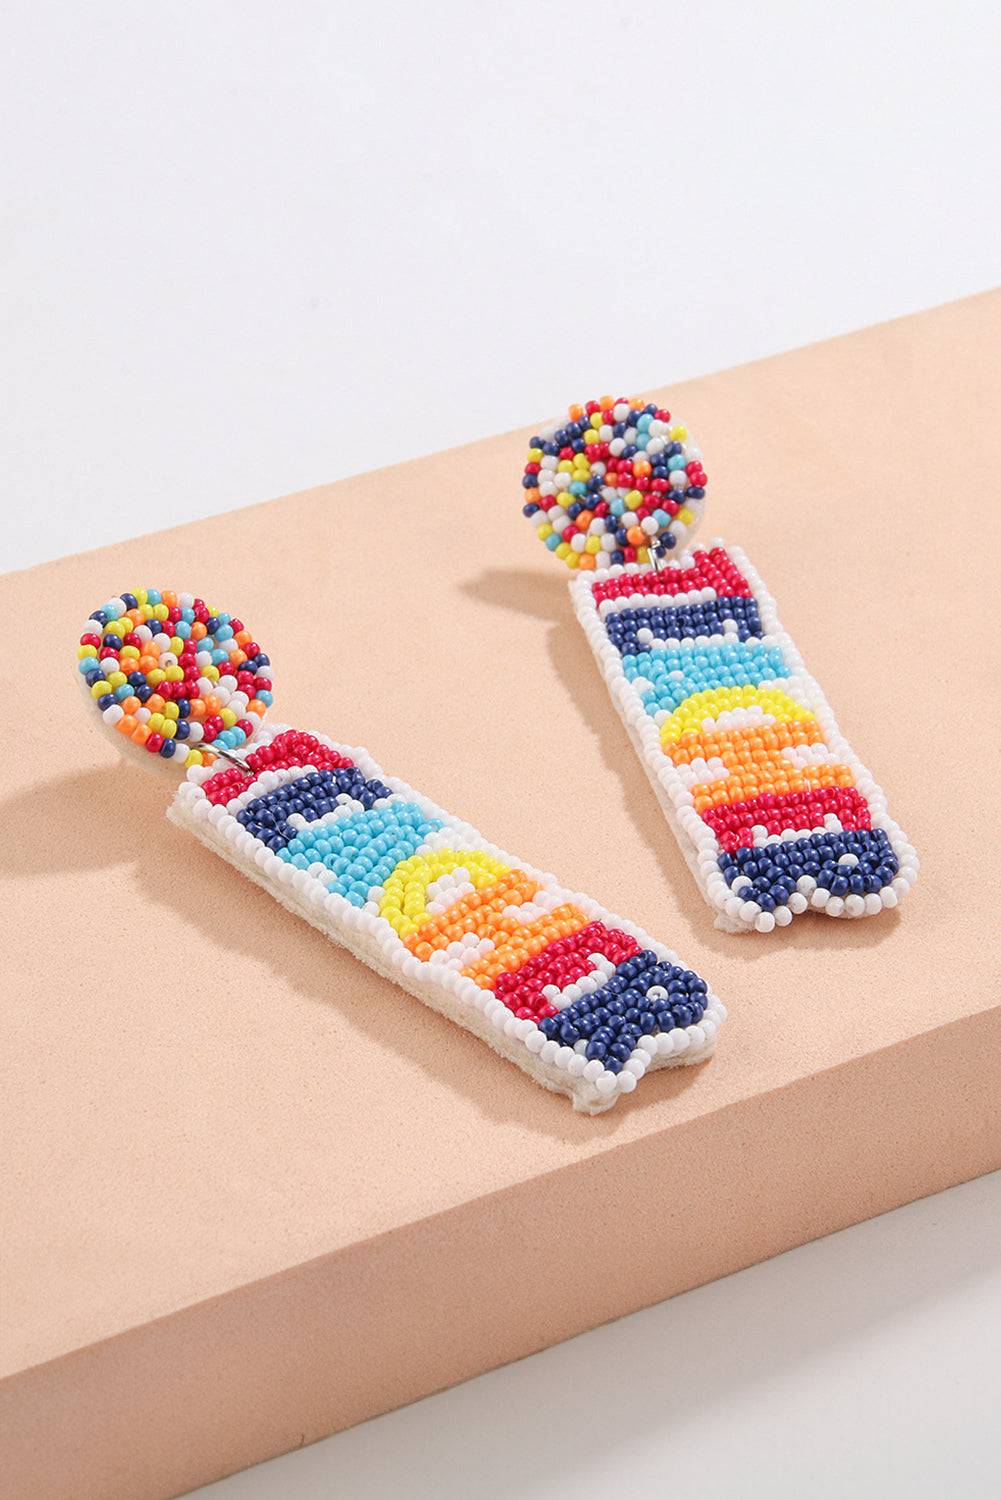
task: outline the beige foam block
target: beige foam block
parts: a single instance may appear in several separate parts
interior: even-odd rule
[[[525,431],[35,569],[0,581],[8,644],[2,664],[4,1143],[2,1465],[18,1497],[168,1495],[317,1437],[670,1294],[1001,1164],[995,674],[987,658],[998,610],[1001,296],[987,295],[663,392],[699,437],[710,475],[710,530],[745,546],[777,597],[782,618],[923,860],[919,884],[898,912],[853,925],[819,918],[763,939],[719,934],[662,819],[573,615],[565,577],[519,515]],[[325,941],[164,819],[169,780],[128,764],[82,702],[71,664],[80,619],[115,590],[151,584],[193,589],[243,616],[273,659],[280,717],[368,747],[378,761],[531,862],[642,924],[703,972],[731,1010],[713,1063],[654,1076],[607,1117],[578,1117],[483,1046]]]

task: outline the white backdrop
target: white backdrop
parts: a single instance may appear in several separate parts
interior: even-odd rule
[[[981,290],[997,281],[1001,257],[995,2],[699,3],[348,3],[344,0],[143,0],[6,0],[0,56],[0,113],[10,147],[2,153],[4,494],[0,568],[18,567],[531,422],[601,388],[643,390]]]
[[[312,3],[7,0],[0,53],[4,383],[0,568],[19,567],[527,423],[599,388],[643,390],[982,290],[1000,279],[999,42],[995,0],[657,4]],[[273,1500],[277,1495],[594,1498],[627,1485],[633,1496],[920,1497],[998,1500],[1001,1470],[995,1439],[1001,1299],[1001,1178],[988,1179],[834,1237],[222,1484],[218,1500]]]

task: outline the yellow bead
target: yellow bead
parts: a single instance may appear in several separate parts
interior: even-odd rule
[[[531,448],[528,452],[527,462],[540,463],[543,457],[544,457],[543,450],[538,448]]]
[[[201,752],[196,749],[191,749],[188,753],[185,762],[185,766],[199,765],[203,764],[203,758]]]
[[[565,542],[561,542],[555,550],[555,556],[565,559],[568,553],[570,553],[572,550],[569,544]]]
[[[168,607],[162,603],[154,607],[153,612],[153,617],[162,622],[168,618],[169,612]]]
[[[87,645],[80,645],[77,650],[77,659],[82,660],[88,657],[94,656],[97,648]]]
[[[686,525],[690,524],[694,519],[694,513],[688,506],[684,506],[679,510],[677,519],[680,523]]]
[[[113,689],[124,685],[127,681],[126,675],[120,671],[116,670],[108,674],[108,680]]]
[[[553,533],[554,529],[550,523],[547,522],[537,527],[537,534],[539,538],[544,540]]]
[[[233,727],[237,721],[237,717],[234,711],[227,707],[221,709],[220,714],[225,728]]]
[[[162,713],[156,712],[151,715],[148,721],[148,726],[151,732],[160,733],[165,720]]]
[[[650,555],[648,547],[640,547],[637,552],[637,561],[642,564],[648,563]]]
[[[175,737],[176,733],[176,723],[170,719],[164,718],[159,731],[165,739],[170,739]]]
[[[558,463],[557,472],[571,473],[573,466],[571,460],[562,460]]]
[[[579,566],[579,554],[572,549],[570,549],[569,554],[565,560],[568,567],[572,569],[577,569]]]
[[[177,665],[172,665],[166,669],[165,676],[167,681],[175,682],[182,681],[184,677],[184,671]]]
[[[134,592],[138,607],[143,608],[147,603],[148,595],[146,589],[139,589]]]
[[[111,691],[110,683],[102,680],[94,683],[90,690],[92,698],[95,700]]]
[[[686,426],[682,424],[675,424],[670,429],[670,436],[672,440],[682,442],[688,437],[688,430]]]
[[[122,660],[134,658],[137,659],[141,657],[141,652],[137,647],[131,646],[123,646],[119,654]]]
[[[166,674],[161,668],[156,668],[147,673],[147,681],[150,686],[155,687],[165,680]]]
[[[176,702],[169,702],[164,705],[163,714],[165,719],[176,721],[180,716],[180,711]]]
[[[628,509],[635,510],[639,508],[642,503],[643,497],[641,492],[633,490],[627,493],[625,497],[625,503]]]
[[[203,670],[203,675],[209,680],[214,682],[219,680],[220,674],[219,668],[214,665],[206,665]]]
[[[182,638],[176,636],[171,638],[169,648],[172,653],[179,656],[184,651],[184,642]]]
[[[585,544],[585,551],[592,555],[597,554],[601,549],[601,545],[600,538],[596,536],[590,536]]]

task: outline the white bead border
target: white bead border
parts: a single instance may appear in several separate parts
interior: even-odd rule
[[[234,815],[251,797],[317,769],[309,766],[262,773],[248,790],[225,805],[212,805],[200,785],[220,768],[193,767],[179,786],[166,815],[287,907],[372,968],[487,1043],[548,1089],[567,1094],[578,1111],[597,1115],[633,1089],[647,1070],[699,1063],[713,1054],[718,1029],[727,1012],[710,990],[705,1013],[698,1024],[643,1038],[619,1074],[547,1039],[533,1020],[516,1018],[501,1001],[455,970],[416,959],[385,920],[356,907],[308,873],[282,860],[246,830]],[[670,963],[684,965],[675,953],[632,923],[608,911],[584,893],[565,891],[551,874],[540,871],[484,840],[472,826],[453,817],[397,778],[387,777],[365,749],[347,746],[316,733],[318,742],[350,758],[368,779],[377,779],[447,826],[465,847],[480,849],[524,871],[558,899],[575,902],[589,918],[620,928]],[[255,747],[269,742],[287,726],[271,725],[253,740]]]
[[[764,636],[780,647],[791,670],[791,677],[763,685],[783,688],[815,713],[830,751],[853,771],[857,788],[869,804],[872,826],[885,830],[899,863],[898,876],[876,896],[839,898],[817,888],[811,877],[803,877],[788,904],[771,913],[733,893],[717,865],[721,849],[715,833],[695,810],[691,794],[673,761],[663,751],[657,727],[643,704],[641,696],[622,668],[620,651],[609,640],[593,590],[595,585],[623,575],[652,576],[650,565],[621,564],[599,574],[576,575],[569,585],[576,614],[660,805],[705,898],[716,914],[716,927],[729,932],[771,931],[777,926],[788,926],[794,917],[812,909],[831,917],[858,918],[896,905],[917,879],[918,862],[915,850],[889,814],[884,793],[844,737],[818,683],[808,672],[796,646],[779,621],[776,603],[742,549],[716,538],[681,554],[664,566],[676,571],[692,565],[695,552],[722,547],[749,583],[758,606]],[[638,588],[635,594],[616,601],[612,608],[678,605],[684,596],[650,596]]]

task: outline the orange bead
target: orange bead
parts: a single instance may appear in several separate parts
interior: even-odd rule
[[[571,420],[576,422],[582,419],[584,415],[584,408],[578,404],[574,404],[569,407],[568,413]]]
[[[138,722],[132,714],[128,713],[114,725],[118,732],[130,737],[137,727]]]
[[[144,745],[151,732],[146,723],[138,724],[131,735],[131,739],[137,744]]]
[[[235,634],[234,639],[239,646],[243,647],[250,643],[253,639],[251,633],[245,629]]]
[[[121,705],[125,716],[134,715],[137,709],[141,706],[140,701],[136,696],[132,695],[123,700]]]
[[[197,641],[203,639],[207,634],[206,626],[201,621],[195,621],[191,626],[191,636],[190,638]]]
[[[138,670],[145,675],[154,670],[158,667],[158,656],[150,655],[148,649],[143,656],[139,659]]]
[[[208,715],[214,715],[218,714],[221,707],[221,702],[217,695],[210,693],[204,696],[203,701]]]
[[[147,701],[147,706],[150,710],[151,714],[161,712],[165,705],[165,701],[161,695],[153,693]]]
[[[202,700],[198,698],[191,700],[189,717],[193,720],[200,722],[208,716],[205,704]]]
[[[169,609],[176,607],[178,602],[177,595],[174,591],[166,590],[162,592],[161,601]]]
[[[594,556],[587,553],[583,553],[579,555],[579,561],[578,566],[579,570],[588,571],[595,570],[596,565]]]
[[[627,532],[627,538],[631,546],[638,547],[644,545],[646,541],[646,535],[640,526],[631,526]]]

